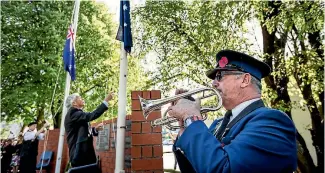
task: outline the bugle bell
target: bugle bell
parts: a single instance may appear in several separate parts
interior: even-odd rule
[[[203,96],[196,99],[203,99],[215,96],[217,97],[217,105],[214,107],[201,107],[200,111],[203,116],[203,120],[207,119],[206,114],[207,113],[211,111],[216,111],[220,109],[222,105],[222,101],[221,96],[218,91],[212,88],[201,88],[194,90],[190,91],[180,94],[165,98],[161,99],[153,100],[148,100],[144,99],[139,96],[139,99],[141,107],[143,111],[143,116],[147,119],[149,115],[152,111],[161,109],[161,107],[167,104],[171,103],[180,99],[188,97],[194,95],[194,94],[203,93]],[[172,123],[179,121],[178,120],[172,117],[167,116],[168,110],[163,114],[165,115],[161,118],[155,120],[151,123],[152,127],[165,125],[168,129],[173,130],[174,130],[181,127],[177,126],[173,126]],[[213,93],[206,95],[204,95],[204,92],[209,92],[209,91]]]

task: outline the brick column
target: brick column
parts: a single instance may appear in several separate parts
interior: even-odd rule
[[[131,117],[132,123],[132,128],[131,155],[132,160],[131,163],[131,168],[132,172],[139,173],[150,171],[152,173],[163,173],[163,153],[161,127],[151,128],[151,121],[161,117],[161,112],[160,110],[152,112],[149,116],[147,120],[144,118],[138,98],[140,96],[145,99],[149,99],[151,100],[156,99],[160,99],[161,95],[160,91],[156,90],[150,91],[133,91],[131,95],[132,97],[132,113]]]

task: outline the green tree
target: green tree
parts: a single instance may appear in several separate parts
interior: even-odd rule
[[[2,47],[1,51],[2,57],[2,114],[5,120],[9,121],[18,117],[25,117],[25,122],[31,121],[36,118],[40,121],[44,119],[44,108],[49,107],[53,89],[56,82],[56,77],[59,72],[60,62],[60,52],[62,52],[62,46],[64,43],[65,27],[68,23],[65,16],[71,16],[72,2],[62,3],[57,4],[53,3],[29,2],[21,2],[1,1],[1,19],[2,23],[1,28],[1,36]],[[59,77],[58,83],[64,83],[63,77]],[[59,84],[58,89],[63,87]]]
[[[232,2],[227,4],[223,3],[207,1],[208,2],[188,2],[180,1],[176,2],[166,1],[146,1],[146,6],[138,8],[134,11],[136,24],[135,32],[137,40],[136,41],[140,48],[142,54],[153,52],[158,56],[157,69],[151,73],[152,79],[148,85],[159,84],[159,88],[164,91],[168,91],[172,88],[175,88],[174,84],[178,81],[187,78],[202,85],[209,86],[210,82],[204,76],[205,70],[215,65],[214,55],[217,51],[223,48],[245,49],[245,41],[238,32],[242,27],[245,16],[241,11],[246,7],[245,3]],[[232,12],[237,10],[237,14]]]
[[[322,121],[324,116],[322,111],[324,102],[324,94],[323,85],[324,71],[323,66],[324,62],[322,45],[320,42],[320,32],[324,23],[324,19],[320,17],[324,14],[320,4],[316,2],[283,3],[279,2],[270,2],[266,3],[259,3],[255,6],[260,17],[261,25],[263,36],[263,52],[267,63],[276,71],[266,79],[267,86],[271,91],[276,92],[276,96],[271,101],[273,107],[282,108],[291,118],[291,109],[294,105],[290,99],[288,90],[290,82],[297,86],[303,97],[304,101],[311,115],[312,125],[311,132],[313,144],[316,150],[317,156],[317,168],[314,164],[302,136],[298,133],[297,137],[299,150],[298,154],[299,158],[298,164],[301,172],[323,172],[324,152],[324,138],[323,125]],[[286,56],[285,49],[287,45],[289,50]]]
[[[10,121],[22,117],[26,123],[36,118],[40,123],[44,119],[52,119],[55,126],[59,126],[62,109],[66,74],[63,69],[62,58],[62,54],[68,27],[71,21],[72,11],[74,3],[67,1],[50,2],[34,1],[27,2],[1,1],[1,32],[2,76],[1,80],[2,86],[2,96],[1,100],[2,106],[1,114],[5,121]],[[71,88],[70,93],[79,92],[85,99],[87,103],[85,109],[91,111],[103,100],[109,89],[117,92],[119,71],[119,42],[115,41],[115,31],[117,27],[112,21],[112,16],[109,15],[107,7],[103,4],[90,1],[81,1],[76,44],[76,64],[77,68],[76,73],[77,76],[76,81],[71,82]],[[146,78],[141,79],[138,77],[143,75],[139,67],[138,58],[129,58],[130,69],[128,85],[128,91],[142,87]],[[117,104],[109,109],[116,110]]]

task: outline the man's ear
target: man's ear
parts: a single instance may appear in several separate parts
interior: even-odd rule
[[[243,88],[248,86],[251,82],[251,75],[247,73],[246,72],[243,76],[243,78],[242,82],[240,86],[241,87]]]

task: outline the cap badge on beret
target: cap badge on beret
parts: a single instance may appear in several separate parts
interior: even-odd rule
[[[224,56],[219,60],[218,65],[219,63],[219,67],[223,68],[228,64],[228,60],[227,57]]]

